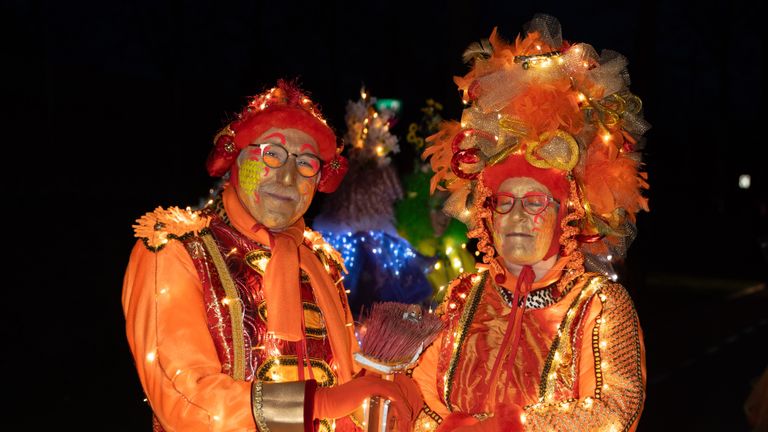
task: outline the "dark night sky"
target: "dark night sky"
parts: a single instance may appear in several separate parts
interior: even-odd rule
[[[272,85],[278,77],[299,78],[337,130],[342,130],[345,101],[356,98],[363,83],[374,96],[400,98],[405,105],[396,132],[401,134],[428,97],[444,103],[446,117],[457,118],[462,105],[451,76],[467,72],[460,55],[469,43],[488,37],[494,25],[510,40],[537,11],[559,17],[566,39],[618,51],[629,58],[633,92],[643,98],[646,118],[651,124],[645,158],[652,188],[648,194],[652,211],[639,217],[640,235],[629,255],[632,274],[668,273],[760,280],[766,272],[758,246],[758,234],[765,236],[766,177],[764,131],[759,107],[764,105],[761,21],[745,0],[724,2],[639,1],[624,5],[617,2],[498,2],[477,0],[448,6],[442,2],[317,2],[301,5],[285,1],[189,2],[2,2],[3,27],[13,30],[4,58],[7,130],[14,132],[6,143],[7,199],[19,212],[8,232],[15,253],[5,303],[10,325],[4,325],[2,335],[24,354],[4,357],[5,371],[34,371],[40,382],[17,373],[16,402],[52,406],[51,425],[70,424],[101,431],[89,422],[123,419],[131,431],[145,422],[140,390],[124,338],[120,296],[122,276],[133,241],[131,225],[137,217],[159,205],[196,205],[211,185],[203,164],[215,133],[244,103],[246,97]],[[752,175],[752,189],[737,188],[739,174]]]

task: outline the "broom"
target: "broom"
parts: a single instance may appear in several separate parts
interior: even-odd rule
[[[380,374],[382,378],[390,381],[394,380],[395,373],[402,372],[416,363],[424,348],[433,342],[444,325],[441,320],[429,312],[425,314],[421,306],[394,302],[381,302],[373,304],[359,331],[359,335],[362,340],[361,350],[354,355],[355,360],[363,369]],[[367,407],[365,427],[368,432],[383,432],[387,430],[389,402],[378,397],[371,397]]]

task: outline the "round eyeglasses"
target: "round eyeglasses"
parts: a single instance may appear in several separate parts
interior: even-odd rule
[[[503,214],[510,213],[514,207],[516,201],[520,201],[525,212],[531,215],[538,215],[545,211],[552,203],[559,205],[559,201],[555,200],[552,196],[542,193],[530,193],[521,197],[517,197],[511,194],[502,192],[492,196],[489,198],[490,206],[496,213]]]
[[[289,156],[294,155],[297,172],[302,176],[309,178],[316,176],[319,172],[322,166],[322,160],[316,155],[307,153],[297,154],[289,152],[285,147],[279,144],[271,143],[253,144],[261,150],[261,155],[264,162],[269,168],[279,168],[285,165]]]

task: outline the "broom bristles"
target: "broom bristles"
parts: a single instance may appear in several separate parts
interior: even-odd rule
[[[364,319],[365,334],[362,339],[361,353],[368,358],[384,364],[401,364],[409,362],[435,339],[443,326],[442,320],[432,314],[424,312],[421,306],[394,302],[380,302],[373,304],[369,313]]]

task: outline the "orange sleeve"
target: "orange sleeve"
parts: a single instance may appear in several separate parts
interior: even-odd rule
[[[525,408],[524,431],[574,430],[600,430],[635,431],[644,405],[646,380],[645,353],[643,339],[638,317],[629,295],[620,284],[606,284],[592,302],[583,330],[582,345],[580,349],[579,378],[580,399],[552,404],[536,404]]]
[[[222,367],[208,329],[202,287],[193,263],[181,242],[172,239],[158,252],[151,252],[139,241],[133,249],[124,279],[122,303],[126,320],[127,336],[142,386],[156,416],[166,431],[256,431],[251,409],[251,383],[236,380],[221,372]]]
[[[412,377],[421,390],[424,401],[428,409],[433,411],[443,419],[450,413],[445,405],[443,404],[436,387],[437,380],[436,377],[438,365],[438,358],[440,354],[443,337],[438,337],[435,341],[424,353],[420,358],[417,366],[413,371]]]

